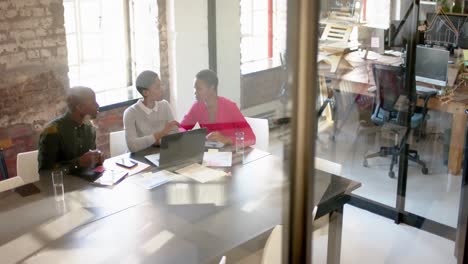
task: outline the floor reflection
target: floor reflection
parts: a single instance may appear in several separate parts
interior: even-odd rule
[[[76,209],[78,210],[71,211],[50,221],[39,226],[33,230],[1,246],[0,247],[0,254],[2,257],[2,262],[7,263],[16,263],[32,255],[36,252],[40,250],[49,243],[63,236],[78,227],[90,221],[95,215],[85,209]]]
[[[143,251],[146,255],[152,255],[167,243],[174,237],[174,234],[166,230],[163,230],[163,231],[159,233],[153,237],[148,241],[144,243],[142,247]]]

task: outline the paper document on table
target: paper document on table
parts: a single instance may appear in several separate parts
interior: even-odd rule
[[[166,183],[174,179],[174,178],[178,177],[178,175],[168,171],[164,170],[163,171],[159,171],[154,173],[150,172],[144,173],[137,175],[134,176],[128,179],[130,181],[148,190],[156,187]]]
[[[231,167],[232,165],[232,152],[205,152],[203,158],[203,164],[204,166],[217,167]]]
[[[119,166],[115,163],[116,160],[122,158],[111,158],[105,160],[103,165],[106,170],[115,170],[126,171],[128,174],[128,176],[134,175],[144,170],[150,166],[150,165],[147,164],[133,159],[129,159],[132,160],[130,161],[137,162],[136,166],[132,168],[126,168]]]
[[[188,177],[194,180],[199,182],[204,183],[215,180],[227,175],[227,173],[223,171],[216,170],[209,168],[206,167],[197,163],[193,164],[178,170],[176,172],[186,177]]]
[[[128,172],[124,170],[108,170],[104,171],[101,177],[94,181],[94,183],[102,185],[106,185],[108,186],[113,185],[121,181],[124,177],[128,175]]]

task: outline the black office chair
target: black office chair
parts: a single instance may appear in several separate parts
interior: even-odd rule
[[[413,109],[408,113],[409,97],[409,90],[405,86],[405,72],[404,68],[397,66],[378,65],[374,64],[372,68],[376,86],[376,104],[371,117],[372,122],[379,126],[392,131],[395,135],[395,145],[388,147],[382,146],[379,152],[371,154],[365,156],[363,166],[368,167],[367,159],[377,157],[392,156],[388,177],[393,178],[395,177],[393,170],[394,165],[398,162],[398,158],[402,149],[407,140],[409,134],[406,127],[405,120],[409,113],[411,116],[411,129],[419,127],[423,124],[427,110],[426,104],[420,113],[415,113]],[[409,150],[408,159],[422,166],[422,174],[428,174],[428,170],[426,165],[420,158],[417,150]],[[405,135],[399,140],[398,134],[402,132]]]

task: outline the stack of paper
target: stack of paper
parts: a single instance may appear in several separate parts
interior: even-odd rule
[[[156,187],[166,183],[177,177],[177,175],[171,172],[164,170],[163,171],[155,172],[156,173],[149,172],[136,175],[128,179],[130,181],[148,190]]]
[[[203,160],[203,164],[204,166],[217,167],[231,167],[232,165],[232,152],[225,152],[209,151],[204,153]]]
[[[197,163],[196,163],[194,164],[193,164],[178,170],[176,172],[186,177],[188,177],[192,179],[201,183],[203,183],[219,179],[220,178],[227,175],[227,173],[223,171],[216,170],[208,168]]]

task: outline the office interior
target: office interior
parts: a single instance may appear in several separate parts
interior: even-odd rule
[[[0,234],[0,254],[6,263],[354,263],[465,263],[466,244],[465,147],[468,95],[467,81],[468,49],[468,1],[353,0],[292,1],[282,0],[124,0],[0,0],[0,141],[2,164],[0,187]],[[211,182],[201,183],[189,179],[173,181],[149,190],[136,186],[129,177],[112,187],[99,187],[65,174],[65,200],[56,203],[49,178],[36,175],[35,170],[19,166],[20,154],[37,150],[39,135],[47,123],[66,111],[65,94],[71,86],[88,86],[94,90],[100,107],[98,116],[93,122],[96,128],[96,145],[109,160],[129,152],[113,153],[112,134],[123,130],[123,111],[141,98],[135,88],[135,77],[148,68],[159,74],[165,94],[177,120],[181,120],[194,102],[193,82],[195,74],[202,69],[216,70],[220,83],[217,94],[235,102],[245,117],[268,122],[267,133],[257,134],[257,145],[246,149],[240,161],[234,150],[232,166],[223,169],[231,175]],[[300,178],[311,185],[301,197],[294,195]],[[307,246],[293,251],[290,246],[301,245],[295,232],[302,228]],[[293,205],[302,200],[311,214],[297,215]],[[306,51],[299,45],[309,38],[316,44]],[[327,193],[338,186],[337,181],[347,186],[334,195]],[[304,72],[309,73],[310,83],[298,81]],[[311,171],[298,170],[300,162]],[[324,202],[326,194],[333,198]],[[294,262],[298,254],[302,262]]]

